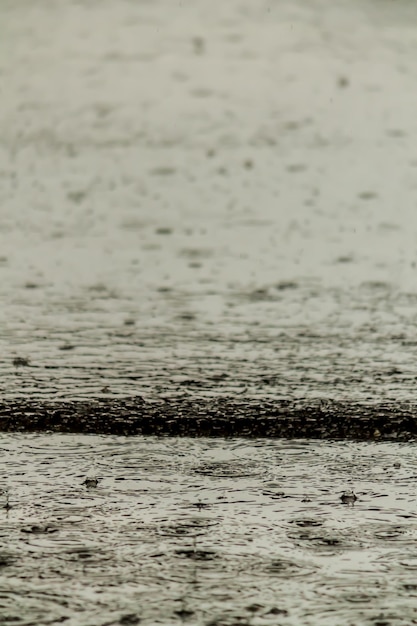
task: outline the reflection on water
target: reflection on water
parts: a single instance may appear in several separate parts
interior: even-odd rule
[[[416,616],[417,518],[414,489],[417,463],[413,444],[294,441],[131,438],[61,435],[1,435],[0,552],[0,613],[3,625],[65,622],[69,624],[168,624],[184,622],[209,625],[258,624],[412,624]],[[343,503],[340,496],[351,489],[358,496],[355,502]],[[100,478],[97,485],[84,483],[86,478]]]

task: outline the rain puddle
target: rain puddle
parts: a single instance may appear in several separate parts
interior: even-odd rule
[[[417,519],[415,501],[417,462],[414,444],[393,443],[281,440],[207,439],[34,434],[1,434],[0,557],[0,615],[3,626],[63,623],[80,626],[189,623],[210,626],[324,625],[347,624],[392,625],[417,623]]]

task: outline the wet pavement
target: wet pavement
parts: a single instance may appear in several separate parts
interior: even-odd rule
[[[407,444],[233,439],[229,440],[55,435],[1,435],[2,473],[0,503],[5,507],[8,488],[8,509],[0,508],[0,613],[4,626],[65,623],[71,626],[140,624],[201,624],[206,626],[347,625],[409,625],[417,623],[415,475],[417,470],[414,445]],[[86,486],[85,478],[100,478],[97,486]],[[358,500],[342,502],[352,489]]]
[[[0,622],[6,626],[65,623],[71,626],[190,623],[208,626],[326,626],[394,626],[416,624],[415,490],[417,267],[416,33],[417,5],[408,0],[242,2],[91,0],[3,0],[0,35],[0,431],[0,466]]]
[[[371,441],[415,441],[417,435],[416,406],[410,403],[396,403],[363,405],[350,402],[274,401],[228,398],[204,399],[191,399],[186,394],[175,398],[165,398],[154,401],[146,401],[140,396],[123,399],[94,400],[81,402],[12,401],[0,402],[0,431],[11,432],[38,431],[127,435],[146,435],[196,437],[208,436],[225,438],[236,437],[348,439]]]
[[[226,4],[108,1],[103,2],[63,0],[52,8],[49,2],[5,2],[1,30],[0,69],[3,86],[0,145],[0,349],[0,390],[2,399],[74,399],[174,396],[185,392],[194,397],[232,397],[242,392],[256,398],[382,402],[414,401],[417,370],[415,355],[417,287],[416,258],[416,71],[415,5],[409,2],[327,1],[244,4],[238,0]]]

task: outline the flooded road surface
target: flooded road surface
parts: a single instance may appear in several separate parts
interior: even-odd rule
[[[186,392],[193,397],[245,395],[258,398],[329,399],[366,402],[414,400],[416,383],[417,239],[416,38],[417,5],[410,2],[312,0],[248,5],[240,0],[223,3],[187,2],[71,1],[3,2],[0,47],[2,93],[0,147],[0,389],[2,398],[44,399],[109,398],[141,394],[147,399]]]
[[[415,443],[383,440],[416,438],[417,325],[417,65],[417,4],[406,0],[284,0],[279,2],[131,0],[3,0],[0,32],[0,430],[44,430],[48,433],[1,433],[0,454],[0,622],[8,626],[50,625],[93,626],[188,623],[209,626],[359,626],[408,626],[417,622],[415,477]],[[317,441],[327,436],[377,441]],[[142,436],[159,433],[182,436],[160,439]],[[58,434],[52,431],[95,432],[88,435]]]
[[[231,440],[53,435],[4,435],[0,437],[1,456],[0,563],[0,615],[4,626],[63,623],[76,626],[185,623],[209,626],[343,625],[395,626],[417,624],[417,516],[415,497],[417,463],[413,444],[300,441]],[[353,490],[358,500],[343,504],[341,494]],[[97,487],[83,485],[85,479],[100,478]]]

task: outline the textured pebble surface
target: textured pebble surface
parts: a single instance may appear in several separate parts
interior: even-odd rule
[[[187,397],[169,398],[153,402],[146,402],[140,397],[115,400],[98,400],[90,402],[11,402],[0,403],[0,430],[9,432],[40,431],[129,435],[147,435],[245,437],[270,437],[373,440],[408,441],[415,440],[417,433],[415,414],[416,408],[411,405],[373,405],[369,407],[350,403],[273,401],[241,400],[222,398],[211,400],[191,400]]]

